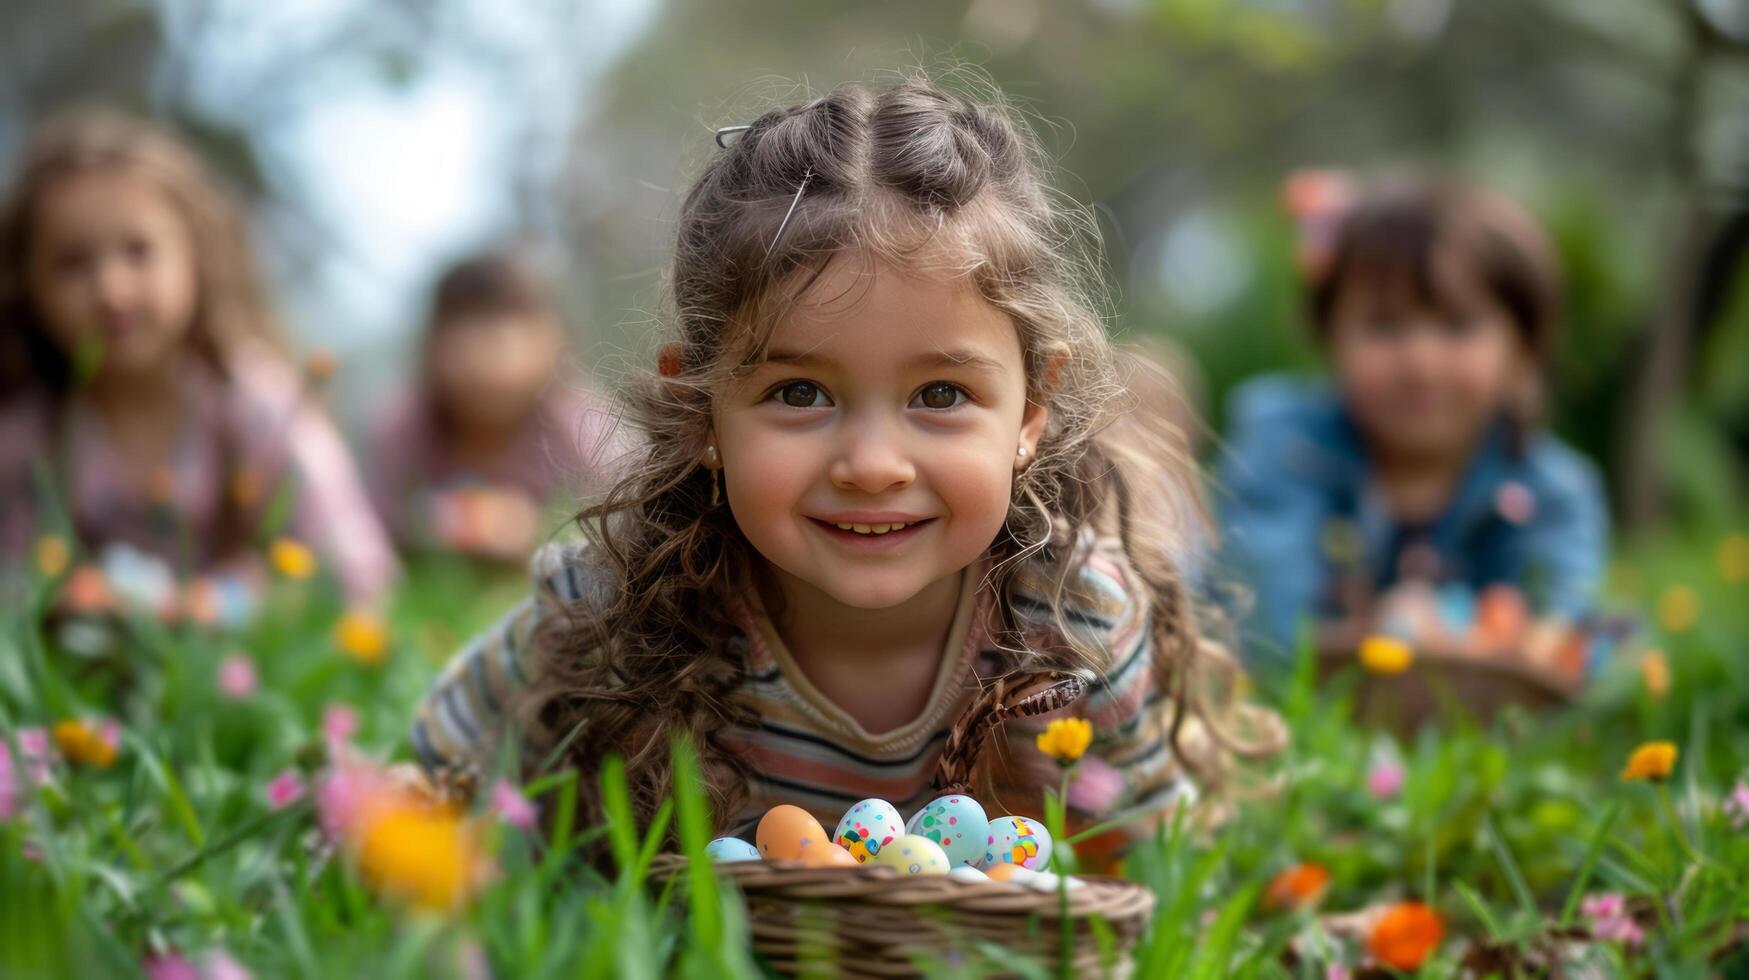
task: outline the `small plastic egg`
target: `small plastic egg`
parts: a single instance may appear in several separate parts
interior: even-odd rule
[[[877,855],[881,847],[906,833],[902,816],[892,804],[882,799],[873,798],[860,801],[849,809],[839,821],[833,835],[833,840],[848,851],[857,863],[864,863]]]
[[[803,864],[810,867],[823,867],[844,866],[855,867],[858,863],[848,850],[830,841],[816,841],[802,847],[798,856]]]
[[[1015,864],[998,864],[987,869],[986,873],[990,880],[1000,882],[1024,883],[1026,879],[1032,877],[1035,873]]]
[[[946,875],[950,869],[949,859],[940,846],[928,838],[908,833],[882,848],[873,859],[875,863],[892,867],[903,873],[913,875]]]
[[[791,804],[781,804],[768,810],[759,823],[756,833],[756,840],[760,855],[767,860],[793,860],[798,858],[803,847],[809,844],[828,840],[820,823],[807,811]]]
[[[1036,891],[1049,893],[1057,891],[1060,885],[1064,890],[1073,891],[1084,886],[1085,883],[1071,876],[1061,876],[1050,872],[1028,873],[1021,869],[1022,875],[1012,880]]]
[[[937,798],[915,813],[906,824],[906,833],[926,837],[941,846],[953,865],[977,866],[985,852],[989,828],[989,821],[982,806],[969,796],[956,794]]]
[[[954,880],[971,883],[985,883],[991,880],[987,874],[977,868],[961,865],[952,868],[948,873],[947,877]]]
[[[1031,871],[1042,871],[1048,867],[1053,853],[1053,841],[1042,822],[1029,817],[1003,816],[990,821],[985,848],[977,866],[986,871],[1003,864],[1015,864]]]
[[[705,853],[714,862],[722,863],[753,860],[760,860],[760,853],[755,846],[737,837],[721,837],[708,842]]]

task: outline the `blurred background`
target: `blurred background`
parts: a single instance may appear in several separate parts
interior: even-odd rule
[[[512,239],[533,244],[558,284],[579,360],[606,386],[631,358],[647,357],[677,195],[709,151],[714,127],[749,121],[768,104],[907,65],[978,64],[1035,116],[1063,167],[1063,187],[1100,213],[1123,337],[1169,336],[1200,364],[1208,426],[1220,430],[1222,395],[1248,374],[1317,359],[1305,336],[1282,180],[1297,168],[1440,169],[1497,186],[1527,202],[1555,233],[1565,264],[1570,305],[1553,387],[1555,430],[1605,464],[1624,523],[1727,521],[1742,505],[1749,441],[1749,0],[940,0],[852,4],[780,0],[325,0],[275,5],[242,0],[7,0],[0,33],[0,160],[10,160],[33,120],[67,103],[107,102],[168,121],[190,137],[251,203],[276,298],[300,350],[337,355],[339,414],[357,421],[369,393],[404,370],[434,274],[453,257]]]

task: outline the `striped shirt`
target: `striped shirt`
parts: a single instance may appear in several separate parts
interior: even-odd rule
[[[953,724],[986,685],[1025,663],[992,640],[994,592],[986,584],[987,564],[969,569],[928,703],[914,720],[890,731],[871,733],[810,683],[753,597],[734,610],[742,631],[733,648],[746,667],[736,694],[759,722],[730,731],[725,741],[741,754],[750,773],[748,808],[724,824],[736,833],[746,830],[770,807],[784,802],[803,806],[829,827],[855,802],[872,796],[886,799],[907,815],[934,797],[931,779]],[[1069,796],[1073,811],[1091,819],[1134,808],[1162,810],[1195,794],[1168,744],[1171,709],[1152,681],[1148,600],[1114,540],[1088,546],[1065,592],[1064,620],[1080,645],[1103,658],[1090,666],[1087,695],[1059,713],[1009,721],[984,747],[978,766],[987,767],[1001,799],[983,801],[992,813],[1041,814],[1043,790],[1060,780],[1055,763],[1036,750],[1035,737],[1052,718],[1075,715],[1090,720],[1096,736]],[[411,731],[413,747],[427,769],[483,769],[503,736],[510,707],[534,671],[537,625],[569,603],[600,603],[609,584],[578,549],[548,546],[532,561],[536,592],[452,658],[419,706]],[[1024,628],[1046,630],[1056,621],[1039,588],[1022,575],[1013,612]]]

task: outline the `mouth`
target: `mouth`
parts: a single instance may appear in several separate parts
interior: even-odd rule
[[[848,543],[865,544],[882,544],[895,543],[912,537],[934,522],[936,518],[921,518],[904,521],[859,522],[855,521],[836,521],[810,517],[810,522],[834,539]]]

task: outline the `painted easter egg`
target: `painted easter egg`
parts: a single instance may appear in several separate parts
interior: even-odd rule
[[[949,859],[941,847],[928,838],[913,834],[907,834],[896,839],[882,848],[874,858],[874,863],[889,866],[909,875],[946,875],[951,867]]]
[[[760,860],[760,852],[754,845],[736,837],[719,837],[709,842],[706,847],[706,854],[714,862],[731,862],[753,860]]]
[[[1042,822],[1029,817],[1005,816],[990,821],[984,851],[976,865],[987,872],[1000,865],[1013,864],[1031,871],[1042,871],[1049,865],[1053,849],[1052,838]]]
[[[761,819],[756,832],[756,840],[760,855],[767,860],[793,860],[799,858],[801,850],[805,845],[829,840],[820,824],[808,811],[790,804],[781,804],[770,809]]]
[[[985,853],[989,827],[989,821],[981,805],[967,795],[950,795],[936,798],[914,814],[904,827],[907,833],[925,837],[939,844],[954,865],[976,866]]]
[[[828,840],[819,840],[803,846],[798,856],[803,864],[810,867],[856,866],[858,862],[846,849]]]
[[[961,865],[952,868],[948,873],[947,877],[954,880],[970,883],[985,883],[991,880],[986,873],[976,868]]]
[[[906,833],[902,816],[892,804],[882,799],[870,798],[859,802],[846,811],[838,823],[832,839],[847,851],[858,863],[864,863],[877,855],[881,847]]]
[[[986,874],[990,880],[1000,882],[1009,882],[1017,884],[1023,884],[1037,873],[1015,864],[998,864],[987,869]]]

